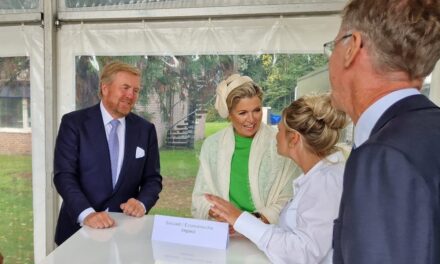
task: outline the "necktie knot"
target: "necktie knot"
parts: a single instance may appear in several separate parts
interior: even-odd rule
[[[112,129],[116,129],[120,123],[121,122],[117,119],[114,119],[111,121],[110,122]]]

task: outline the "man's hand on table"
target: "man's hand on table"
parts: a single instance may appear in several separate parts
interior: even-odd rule
[[[122,203],[120,206],[120,207],[124,214],[131,216],[137,217],[141,217],[145,215],[145,209],[143,205],[139,200],[132,198],[130,198],[126,203]]]
[[[90,214],[84,219],[84,220],[83,224],[88,226],[92,228],[101,229],[113,227],[115,225],[115,221],[110,216],[107,212],[94,212]]]

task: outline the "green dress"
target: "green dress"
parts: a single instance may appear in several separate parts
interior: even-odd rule
[[[255,206],[252,197],[250,189],[249,176],[249,158],[251,146],[253,138],[249,138],[240,136],[235,133],[235,147],[231,162],[230,185],[229,192],[229,196],[230,202],[234,204],[238,208],[245,211],[251,212],[255,212]]]

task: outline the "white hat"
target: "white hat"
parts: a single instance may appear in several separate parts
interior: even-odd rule
[[[249,82],[253,82],[253,81],[250,77],[246,76],[241,76],[238,74],[233,74],[219,84],[216,89],[216,98],[215,107],[219,114],[222,118],[227,118],[229,114],[229,113],[226,101],[227,97],[232,90],[244,84]]]

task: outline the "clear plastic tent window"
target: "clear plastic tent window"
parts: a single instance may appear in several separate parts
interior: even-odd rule
[[[163,6],[169,4],[165,2],[180,2],[177,0],[62,0],[65,1],[66,8],[85,8],[89,7],[110,6],[117,6],[120,8],[124,8],[124,4],[126,8],[131,6],[129,5],[150,5]]]
[[[0,11],[4,11],[5,12],[7,11],[20,10],[35,9],[39,7],[40,0],[4,0],[0,1]]]
[[[60,7],[65,7],[67,11],[74,11],[83,9],[106,10],[116,8],[120,10],[136,9],[175,8],[196,8],[219,7],[244,6],[265,5],[275,5],[298,4],[305,4],[322,3],[322,0],[243,0],[212,0],[208,1],[192,0],[59,0],[60,4]],[[344,0],[334,0],[326,2],[339,2],[344,3]]]

